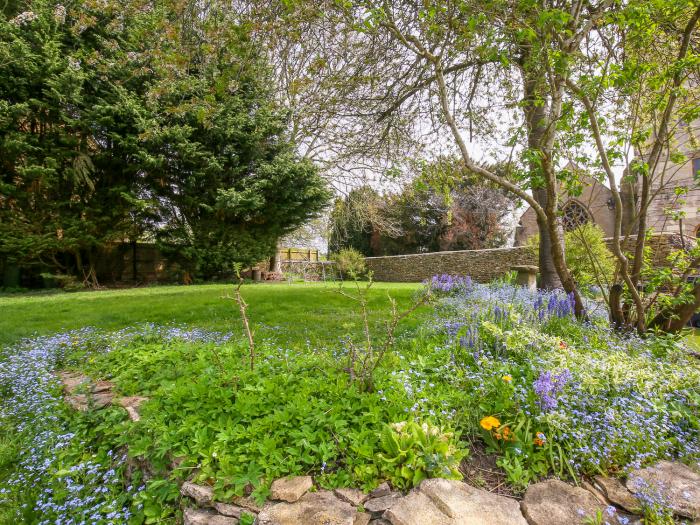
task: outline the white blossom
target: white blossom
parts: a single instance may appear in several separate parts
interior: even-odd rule
[[[11,20],[11,23],[17,26],[22,26],[31,22],[37,19],[38,15],[31,11],[24,11]]]
[[[59,4],[55,7],[53,15],[55,20],[58,24],[62,24],[65,23],[66,17],[66,9],[64,5]]]
[[[68,57],[68,67],[74,70],[77,71],[81,69],[81,62],[73,57]]]

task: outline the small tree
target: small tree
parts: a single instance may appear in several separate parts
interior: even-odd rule
[[[604,232],[600,227],[592,223],[585,223],[565,233],[566,259],[572,274],[578,286],[585,290],[591,286],[597,286],[607,296],[607,291],[614,280],[615,266],[614,256],[606,244]],[[536,235],[528,240],[528,245],[536,252],[539,245]]]
[[[332,256],[332,260],[334,261],[339,272],[341,279],[346,277],[353,280],[357,280],[365,276],[367,272],[364,255],[352,248],[344,248]]]

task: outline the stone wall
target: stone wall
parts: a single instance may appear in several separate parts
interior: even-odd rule
[[[368,269],[373,271],[375,281],[420,282],[438,274],[468,275],[478,282],[488,282],[505,274],[514,265],[538,265],[537,259],[528,247],[519,246],[508,248],[436,252],[420,254],[365,258]],[[652,249],[652,263],[657,266],[664,266],[668,264],[666,259],[671,252],[682,247],[682,238],[676,234],[660,234],[653,237],[650,242]],[[686,238],[686,246],[696,241],[691,238]]]
[[[686,249],[695,245],[697,241],[695,238],[686,236],[684,239],[681,235],[674,233],[662,233],[652,236],[648,243],[651,249],[650,263],[656,267],[662,267],[670,265],[668,258],[671,253],[681,249]],[[629,253],[634,251],[634,244],[636,241],[636,236],[630,236],[627,245],[623,245],[623,249]],[[610,247],[613,239],[605,239]]]
[[[375,281],[419,282],[438,274],[449,274],[468,275],[478,282],[488,282],[506,273],[514,265],[537,265],[536,257],[528,247],[513,247],[479,250],[448,251],[420,254],[365,258],[368,269],[372,271]]]

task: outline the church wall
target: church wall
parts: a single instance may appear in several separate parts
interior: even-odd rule
[[[591,180],[586,183],[580,196],[572,198],[579,202],[590,214],[594,222],[602,228],[606,237],[612,236],[614,232],[614,213],[609,206],[609,202],[612,195],[609,189],[597,181]],[[537,221],[535,212],[529,207],[521,217],[519,226],[516,230],[515,241],[515,246],[520,246],[526,244],[529,237],[538,233]],[[559,197],[562,205],[570,199],[564,194]]]
[[[695,237],[700,227],[700,188],[693,172],[693,158],[700,158],[700,119],[688,125],[681,122],[674,126],[674,149],[684,154],[688,160],[682,164],[674,164],[668,157],[660,162],[652,178],[652,191],[656,194],[649,207],[647,217],[647,228],[653,228],[655,233],[681,234],[679,222],[673,216],[673,212],[682,212],[683,235]],[[591,179],[587,179],[582,195],[574,198],[590,212],[594,222],[600,226],[608,237],[614,234],[614,212],[609,206],[608,202],[612,195],[605,186]],[[521,217],[520,225],[516,231],[515,246],[525,244],[529,237],[537,233],[536,215],[529,207]],[[685,187],[688,191],[686,195],[677,196],[676,187]],[[633,208],[629,206],[625,211],[625,217],[629,216]],[[568,200],[567,195],[561,195],[562,204]],[[641,191],[641,184],[637,184],[636,191]],[[623,222],[623,233],[627,227]]]
[[[657,232],[668,232],[679,233],[679,223],[671,216],[673,212],[684,211],[683,224],[683,233],[693,237],[700,223],[700,214],[698,210],[700,206],[700,190],[693,176],[692,158],[680,166],[672,163],[662,164],[659,168],[659,172],[664,171],[663,176],[655,174],[656,183],[653,187],[656,192],[663,185],[664,187],[650,205],[648,216],[648,226],[652,228]],[[674,193],[676,187],[686,187],[688,191],[687,195],[678,196]]]

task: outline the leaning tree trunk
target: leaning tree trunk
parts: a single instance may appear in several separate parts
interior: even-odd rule
[[[672,309],[665,309],[656,316],[648,325],[648,329],[660,329],[666,332],[671,333],[678,332],[684,328],[693,316],[700,308],[700,283],[696,283],[692,292],[693,298],[691,302],[680,304]]]

